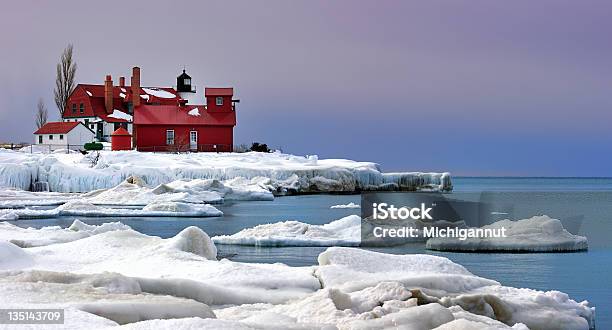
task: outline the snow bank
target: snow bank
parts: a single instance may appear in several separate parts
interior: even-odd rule
[[[333,209],[354,209],[361,208],[361,206],[352,202],[351,202],[347,204],[334,205],[329,208]]]
[[[0,209],[0,219],[8,219],[12,220],[23,219],[29,219],[52,218],[63,216],[98,217],[212,217],[223,216],[222,212],[213,206],[208,204],[197,204],[177,202],[151,202],[141,209],[121,208],[110,208],[95,205],[85,201],[70,201],[53,209],[46,210],[32,209]]]
[[[484,229],[497,229],[506,228],[506,238],[469,238],[462,240],[455,238],[433,238],[428,240],[426,246],[428,249],[444,251],[495,252],[553,252],[582,251],[588,249],[587,237],[573,235],[563,228],[561,221],[544,215],[516,221],[503,220],[481,227]]]
[[[34,263],[32,257],[25,251],[21,248],[14,244],[6,241],[0,240],[0,270],[12,269],[30,266]]]
[[[261,225],[251,228],[245,229],[233,235],[226,235],[213,237],[213,241],[218,244],[250,245],[255,246],[359,246],[361,229],[360,230],[361,217],[352,215],[324,225],[315,225],[304,223],[297,221],[287,221]]]
[[[237,178],[244,180],[260,179],[259,185],[264,185],[268,191],[277,195],[301,193],[328,192],[353,192],[363,190],[436,190],[448,191],[453,189],[449,173],[424,173],[418,172],[396,173],[382,173],[376,163],[336,159],[319,159],[313,156],[304,157],[278,153],[199,153],[177,154],[147,153],[132,151],[101,151],[99,161],[94,167],[80,154],[51,154],[18,152],[3,150],[0,153],[0,186],[13,187],[28,190],[33,181],[48,181],[51,191],[59,192],[87,192],[98,189],[107,189],[116,186],[130,176],[138,176],[150,187],[179,180],[188,181],[195,179],[215,179],[223,182]]]
[[[0,241],[4,240],[12,243],[20,247],[30,247],[41,246],[69,242],[77,240],[94,235],[110,231],[121,230],[130,230],[130,227],[119,222],[115,222],[105,223],[98,226],[86,224],[76,219],[69,228],[63,228],[56,226],[44,227],[40,229],[30,228],[23,228],[4,222],[0,222]]]

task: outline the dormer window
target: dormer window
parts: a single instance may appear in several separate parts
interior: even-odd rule
[[[216,105],[218,106],[222,106],[223,104],[223,97],[218,96],[217,98],[216,96]]]

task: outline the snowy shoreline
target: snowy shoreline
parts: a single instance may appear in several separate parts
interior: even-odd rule
[[[208,235],[197,227],[188,227],[175,236],[167,239],[142,234],[121,223],[112,223],[95,226],[76,221],[70,228],[50,227],[39,229],[25,229],[2,222],[0,228],[0,304],[12,308],[64,308],[66,312],[65,328],[100,328],[115,329],[124,324],[129,328],[170,327],[177,330],[198,327],[238,329],[319,329],[323,328],[354,329],[384,328],[392,326],[410,329],[590,329],[595,325],[595,310],[587,301],[577,302],[557,290],[545,292],[501,286],[497,281],[475,276],[462,266],[442,257],[421,254],[393,255],[351,248],[330,247],[318,256],[318,265],[306,267],[291,267],[281,264],[263,264],[235,262],[226,259],[218,260],[216,247]]]
[[[146,153],[134,151],[101,151],[97,163],[93,164],[89,158],[79,153],[54,153],[50,154],[21,152],[0,149],[0,187],[11,187],[29,191],[34,182],[47,182],[51,192],[86,192],[114,187],[131,176],[140,177],[148,186],[156,186],[179,180],[212,179],[221,181],[238,180],[248,180],[255,181],[275,195],[306,194],[311,193],[356,192],[368,190],[383,191],[412,191],[423,190],[452,191],[452,186],[450,173],[425,173],[421,172],[383,173],[377,164],[369,162],[360,162],[342,159],[320,159],[316,156],[296,156],[277,152],[273,153],[198,153],[176,154]]]

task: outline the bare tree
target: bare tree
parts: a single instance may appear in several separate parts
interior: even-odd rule
[[[75,77],[77,66],[73,59],[73,45],[69,44],[64,50],[61,56],[60,61],[57,65],[56,70],[56,86],[54,90],[55,103],[60,113],[62,117],[66,106],[67,100],[75,87]]]
[[[37,128],[40,128],[46,124],[48,119],[48,112],[42,98],[39,98],[37,105],[37,111],[35,117],[36,124]]]

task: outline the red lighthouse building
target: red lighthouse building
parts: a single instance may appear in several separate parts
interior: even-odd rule
[[[233,129],[236,124],[235,105],[239,100],[233,100],[234,88],[204,88],[204,95],[198,93],[190,77],[184,70],[177,78],[176,87],[141,87],[141,69],[134,66],[129,87],[125,82],[125,78],[121,77],[118,86],[113,85],[112,77],[107,75],[103,85],[91,85],[79,84],[69,98],[63,117],[64,122],[79,121],[96,133],[96,139],[100,141],[109,141],[112,135],[114,140],[125,140],[131,133],[132,139],[132,147],[140,151],[208,151],[227,152],[233,150]],[[125,133],[119,137],[112,133],[122,127]],[[127,143],[123,141],[120,148],[125,150]]]

